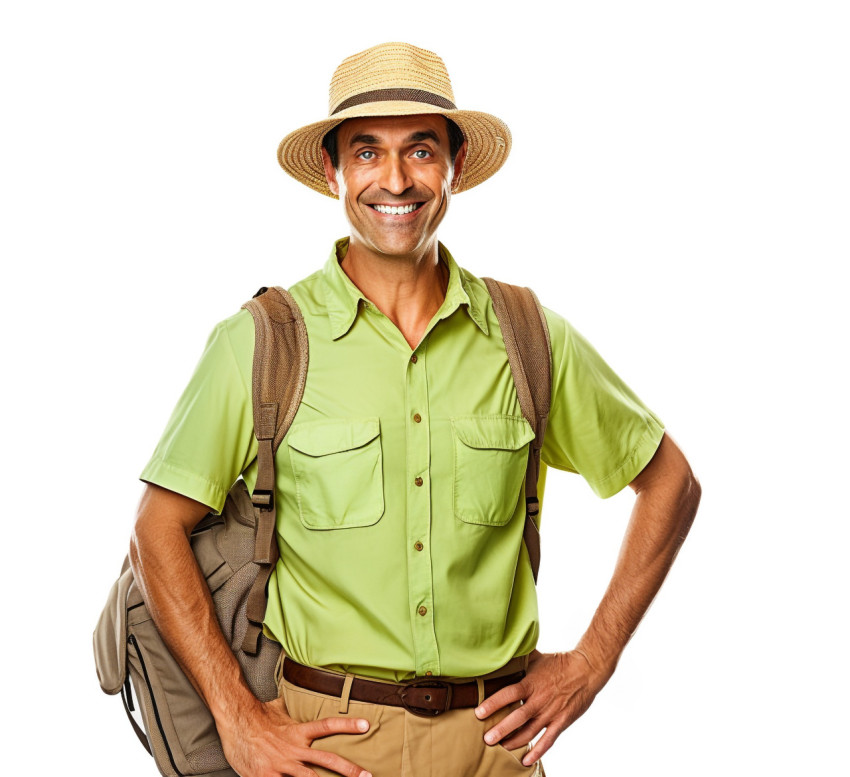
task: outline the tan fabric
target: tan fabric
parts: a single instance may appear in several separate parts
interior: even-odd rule
[[[501,744],[487,745],[483,739],[485,732],[519,706],[519,701],[506,707],[484,720],[476,718],[473,707],[453,710],[432,718],[419,717],[399,707],[347,700],[347,715],[368,720],[371,728],[365,734],[338,734],[314,740],[312,748],[338,754],[369,770],[376,777],[545,777],[542,761],[527,768],[520,761],[530,747],[526,746],[507,751]],[[345,699],[302,689],[279,677],[279,693],[289,715],[298,722],[306,722],[340,715],[340,710],[346,708]],[[312,764],[311,768],[321,777],[339,777],[336,773]]]

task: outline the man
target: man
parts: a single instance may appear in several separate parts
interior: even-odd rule
[[[607,592],[576,650],[552,654],[539,653],[535,584],[522,538],[524,511],[522,483],[532,430],[521,414],[500,330],[484,284],[459,266],[435,236],[453,195],[477,185],[499,169],[511,148],[508,128],[493,115],[456,109],[447,73],[439,56],[405,44],[383,44],[346,59],[331,84],[330,117],[288,135],[278,151],[283,169],[312,188],[342,201],[351,235],[337,242],[324,268],[290,289],[303,312],[310,340],[310,363],[304,399],[276,458],[280,561],[271,580],[264,630],[284,646],[279,699],[263,704],[252,696],[214,618],[211,601],[187,543],[188,532],[211,509],[220,510],[229,487],[243,473],[250,489],[257,478],[250,393],[254,322],[245,310],[219,324],[142,478],[149,483],[141,501],[131,548],[132,565],[160,631],[214,714],[228,760],[242,777],[277,775],[543,775],[540,759],[561,732],[584,712],[611,676],[621,653],[666,575],[696,511],[700,489],[683,455],[654,416],[561,316],[545,310],[553,351],[552,406],[542,456],[547,465],[580,473],[603,498],[629,485],[638,494],[620,557]],[[428,718],[405,707],[403,689],[421,680],[440,681],[445,706]]]

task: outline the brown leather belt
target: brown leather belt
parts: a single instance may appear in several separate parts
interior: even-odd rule
[[[351,700],[403,707],[412,713],[422,717],[434,717],[452,709],[477,706],[479,699],[478,683],[474,680],[470,682],[453,682],[439,678],[422,678],[402,683],[396,683],[370,680],[357,676],[352,679],[349,697]],[[297,686],[320,693],[341,697],[347,675],[305,666],[292,660],[287,655],[283,662],[282,675],[289,682]],[[506,686],[519,682],[526,674],[524,669],[510,674],[483,679],[485,698]]]

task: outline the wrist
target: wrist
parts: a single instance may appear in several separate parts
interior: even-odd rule
[[[234,728],[243,727],[246,722],[262,712],[262,704],[243,682],[237,682],[231,688],[222,689],[208,700],[208,706],[216,722],[217,727]]]
[[[590,643],[586,640],[582,639],[572,652],[577,654],[582,657],[594,673],[598,675],[605,683],[614,674],[622,651],[616,651],[609,649],[605,649]]]

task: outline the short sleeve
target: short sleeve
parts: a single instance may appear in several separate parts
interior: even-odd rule
[[[256,456],[257,448],[254,435],[250,385],[253,354],[253,318],[247,310],[242,311],[219,323],[213,330],[191,378],[171,416],[150,460],[140,475],[141,480],[158,485],[196,500],[220,513],[231,486]]]
[[[617,493],[634,479],[649,462],[660,444],[664,431],[662,423],[608,365],[586,339],[561,316],[544,308],[552,345],[553,367],[551,408],[541,458],[548,466],[580,474],[599,497],[606,498]]]

